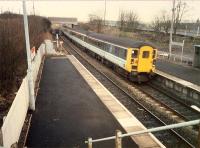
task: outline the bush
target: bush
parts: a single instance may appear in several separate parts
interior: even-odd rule
[[[21,83],[22,78],[26,75],[27,66],[26,57],[25,39],[24,34],[23,19],[22,15],[15,14],[11,13],[3,13],[5,14],[0,14],[0,94],[1,96],[5,96],[13,92],[17,91],[17,90]],[[31,47],[36,46],[36,50],[42,42],[43,40],[43,34],[49,30],[50,30],[51,24],[49,20],[45,18],[38,16],[30,16],[28,17],[29,23],[29,27],[30,41]]]

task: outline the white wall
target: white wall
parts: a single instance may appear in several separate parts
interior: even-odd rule
[[[17,142],[18,142],[21,132],[26,116],[29,106],[29,94],[28,77],[26,76],[23,80],[23,81],[17,93],[13,102],[7,115],[1,128],[2,139],[0,139],[0,141],[3,141],[3,145],[1,146],[8,148],[13,144]],[[38,74],[39,69],[42,61],[42,57],[46,54],[56,54],[55,50],[53,48],[53,43],[49,40],[45,40],[45,43],[40,46],[34,59],[32,62],[32,67],[33,71],[32,76],[33,74],[33,81],[36,82]]]

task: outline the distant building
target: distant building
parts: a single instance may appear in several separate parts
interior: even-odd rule
[[[49,21],[50,20],[52,24],[52,28],[55,28],[63,26],[71,27],[72,28],[74,26],[78,25],[78,21],[77,18],[68,18],[54,17],[49,17]]]
[[[117,27],[118,27],[118,21],[106,20],[105,23],[106,26]]]

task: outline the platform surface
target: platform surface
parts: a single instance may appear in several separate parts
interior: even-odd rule
[[[200,70],[196,69],[192,67],[188,67],[172,63],[173,62],[169,62],[162,60],[157,60],[156,66],[158,70],[159,70],[166,73],[174,76],[187,81],[200,86]]]
[[[92,137],[93,139],[111,136],[114,134],[116,129],[120,129],[123,133],[125,132],[114,117],[113,117],[109,111],[98,98],[96,94],[92,90],[87,83],[71,63],[68,59],[56,58],[47,58],[44,65],[42,77],[40,84],[40,88],[38,93],[36,105],[36,111],[34,112],[28,137],[26,145],[29,147],[70,147],[68,148],[77,147],[87,147],[84,142],[88,136]],[[94,143],[94,147],[103,148],[109,148],[114,147],[114,140],[110,140],[112,141],[98,143]],[[130,147],[138,147],[130,138],[124,138],[123,141],[123,147],[129,148]]]

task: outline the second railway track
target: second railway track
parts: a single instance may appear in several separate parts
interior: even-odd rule
[[[132,113],[148,128],[166,125],[166,124],[170,124],[168,120],[167,122],[160,118],[156,115],[144,105],[141,103],[126,90],[121,87],[118,83],[117,79],[122,79],[117,76],[115,76],[114,81],[110,76],[106,74],[104,68],[109,70],[108,68],[99,63],[99,66],[93,63],[95,60],[90,57],[85,53],[81,50],[79,49],[70,42],[64,37],[61,38],[68,44],[64,44],[64,45],[69,53],[73,54],[92,74],[112,93],[128,110]],[[154,135],[165,145],[168,147],[194,147],[195,143],[195,142],[190,139],[186,138],[182,136],[174,130],[167,130],[169,131],[155,133]],[[129,86],[131,87],[130,83]]]
[[[170,110],[175,112],[175,114],[179,115],[181,121],[182,120],[187,121],[199,119],[200,117],[200,112],[192,108],[188,105],[182,102],[170,95],[169,95],[163,91],[150,84],[147,84],[145,85],[138,86],[143,90],[145,90],[144,92],[155,99],[157,101],[164,106]]]

